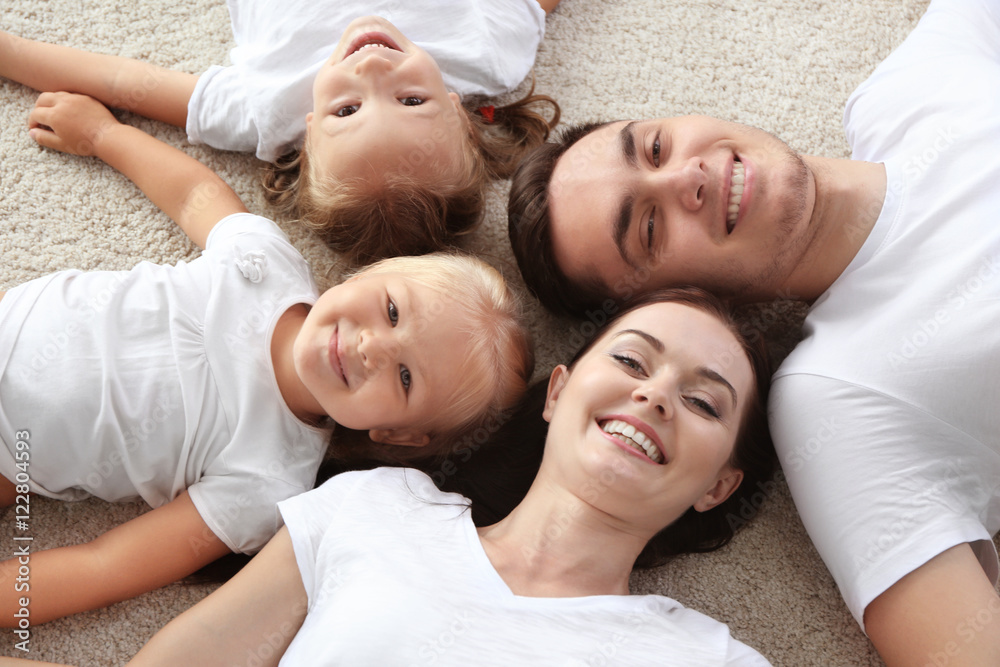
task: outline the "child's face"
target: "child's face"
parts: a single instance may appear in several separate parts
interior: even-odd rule
[[[461,152],[467,127],[458,94],[447,92],[438,66],[431,56],[411,42],[389,22],[378,17],[365,17],[350,23],[335,51],[316,76],[313,87],[314,109],[306,118],[310,157],[321,178],[344,179],[362,177],[389,171],[425,177],[431,175],[440,182],[447,181],[463,161]]]
[[[307,389],[335,422],[351,429],[369,430],[373,440],[391,444],[424,445],[435,428],[447,428],[448,400],[463,380],[460,363],[472,340],[461,325],[463,311],[438,292],[395,272],[360,276],[327,290],[311,309],[294,343],[294,368]]]

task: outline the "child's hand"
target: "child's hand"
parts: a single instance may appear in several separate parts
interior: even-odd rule
[[[109,132],[120,124],[104,105],[88,96],[63,92],[41,94],[29,118],[29,134],[40,145],[60,151],[82,156],[95,156],[95,147]]]

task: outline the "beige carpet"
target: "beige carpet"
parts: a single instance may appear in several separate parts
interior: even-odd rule
[[[600,0],[565,0],[550,20],[536,70],[538,90],[560,99],[566,121],[703,113],[757,125],[778,134],[800,151],[842,158],[848,154],[840,123],[845,98],[914,26],[927,0],[810,1],[806,0],[701,0],[608,2]],[[143,259],[169,263],[198,255],[195,247],[124,178],[95,160],[66,156],[36,147],[24,130],[36,93],[0,80],[0,290],[60,268],[126,269]],[[767,499],[763,514],[720,553],[687,558],[634,578],[634,592],[662,592],[729,624],[736,637],[754,646],[779,666],[882,664],[849,615],[823,565],[809,543],[783,483]],[[221,0],[198,0],[114,2],[110,0],[5,0],[0,9],[0,27],[16,34],[136,58],[195,73],[226,60],[231,41],[227,10]],[[105,609],[33,628],[30,658],[93,666],[123,665],[154,631],[209,592],[207,587],[176,585]],[[100,502],[64,503],[32,499],[31,531],[36,549],[88,540],[145,509],[140,505],[113,506]],[[183,131],[128,116],[129,121],[212,166],[237,190],[253,211],[267,215],[256,179],[258,165],[254,158],[188,146]],[[517,280],[507,245],[503,208],[506,186],[497,186],[486,224],[469,244]],[[531,309],[542,371],[566,357],[574,323],[550,318],[534,304]],[[314,264],[322,288],[337,276],[337,262],[314,238],[289,223],[284,228]],[[772,309],[761,312],[777,342],[780,354],[797,336],[797,313]],[[0,514],[0,555],[12,550],[13,511]],[[14,655],[12,634],[0,632],[0,655]]]

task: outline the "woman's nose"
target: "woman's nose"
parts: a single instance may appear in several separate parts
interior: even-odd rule
[[[664,419],[672,419],[674,407],[671,398],[673,393],[667,383],[662,380],[655,381],[652,377],[635,388],[632,393],[632,399],[648,408],[655,410],[658,416]]]

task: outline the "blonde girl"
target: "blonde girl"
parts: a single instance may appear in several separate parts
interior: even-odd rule
[[[518,308],[497,272],[473,258],[443,255],[387,260],[318,295],[306,263],[273,222],[248,213],[234,192],[207,168],[185,154],[115,120],[103,105],[80,94],[44,93],[30,116],[31,135],[39,144],[75,154],[97,156],[131,179],[205,251],[199,259],[172,267],[142,263],[129,272],[61,272],[16,287],[0,299],[0,505],[32,492],[69,501],[93,495],[111,501],[142,498],[156,508],[88,543],[31,554],[30,590],[0,587],[0,617],[9,625],[22,597],[29,598],[32,624],[110,604],[175,581],[227,553],[257,551],[280,526],[276,503],[311,487],[333,425],[367,431],[372,441],[433,455],[450,439],[511,405],[521,394],[533,363],[527,337],[518,322]],[[0,563],[0,581],[14,582],[17,559]]]
[[[229,67],[213,67],[198,77],[123,58],[96,54],[0,35],[0,75],[42,91],[67,91],[88,94],[104,103],[185,128],[191,140],[222,149],[252,152],[270,164],[264,180],[269,199],[278,209],[299,217],[335,249],[362,263],[385,257],[436,250],[471,228],[482,214],[485,187],[491,179],[509,177],[523,153],[544,141],[560,112],[552,99],[531,94],[509,106],[495,107],[462,101],[512,91],[528,74],[545,27],[545,13],[538,0],[399,2],[395,0],[254,2],[233,0],[229,4],[236,44]],[[550,121],[531,109],[531,102],[546,102],[554,108]],[[546,0],[546,11],[559,0]]]

